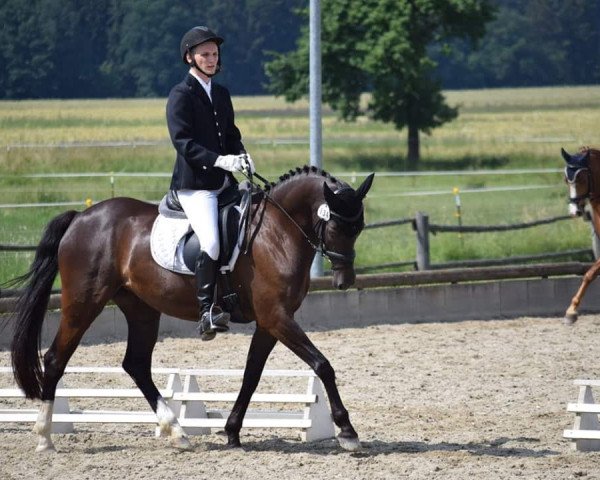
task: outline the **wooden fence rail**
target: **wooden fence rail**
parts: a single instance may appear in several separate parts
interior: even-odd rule
[[[428,214],[418,211],[414,218],[405,218],[374,223],[366,225],[364,229],[371,229],[410,224],[416,235],[416,260],[411,260],[360,267],[356,269],[357,273],[364,273],[374,270],[388,268],[399,268],[409,266],[413,266],[415,270],[421,271],[433,269],[439,269],[509,265],[550,259],[578,257],[591,260],[598,257],[600,250],[598,239],[594,234],[592,249],[575,249],[558,252],[548,252],[537,254],[507,257],[502,259],[486,259],[466,260],[434,264],[430,263],[430,235],[434,234],[451,232],[458,233],[471,233],[504,232],[535,227],[572,219],[570,215],[557,216],[534,221],[500,225],[450,225],[430,224]]]
[[[0,244],[0,251],[35,251],[37,247],[34,245],[20,245],[4,244]]]
[[[454,268],[450,269],[372,274],[357,275],[355,283],[352,287],[360,289],[425,285],[512,279],[535,278],[545,278],[559,276],[584,275],[592,264],[587,262],[560,262],[553,263],[483,267]],[[311,279],[310,291],[320,291],[333,289],[330,276]]]
[[[559,221],[572,219],[571,215],[563,215],[535,221],[521,223],[501,225],[477,226],[468,226],[462,225],[458,226],[452,225],[439,225],[433,224],[429,225],[430,232],[434,234],[441,232],[472,233],[494,232],[498,232],[522,229],[558,222]]]
[[[511,224],[479,226],[449,225],[443,225],[429,224],[428,214],[421,212],[417,212],[413,228],[416,232],[417,243],[416,252],[416,270],[428,270],[434,268],[446,268],[472,266],[492,266],[496,265],[520,263],[548,258],[580,256],[589,256],[590,260],[594,259],[598,250],[595,244],[599,241],[594,234],[594,244],[591,249],[570,250],[561,252],[550,252],[526,256],[509,257],[504,259],[486,259],[452,262],[436,265],[431,265],[430,258],[429,235],[446,232],[465,233],[503,232],[534,227],[571,219],[569,215],[558,216],[534,221]]]

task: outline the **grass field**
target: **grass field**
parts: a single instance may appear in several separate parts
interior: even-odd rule
[[[446,91],[449,102],[460,107],[459,119],[421,137],[421,172],[456,171],[450,176],[384,176],[405,169],[406,133],[362,116],[354,123],[341,122],[325,108],[323,123],[323,162],[325,169],[357,183],[363,180],[362,173],[374,171],[378,173],[367,203],[367,223],[413,216],[418,211],[428,212],[432,224],[456,224],[454,187],[460,188],[463,224],[502,224],[529,221],[565,213],[567,192],[562,180],[560,146],[574,152],[582,145],[600,145],[598,122],[600,118],[600,86],[588,87]],[[174,158],[164,119],[165,99],[110,99],[102,100],[0,102],[0,205],[0,244],[35,244],[47,220],[68,207],[8,208],[7,204],[75,201],[82,206],[88,197],[95,202],[118,194],[157,201],[167,189]],[[261,174],[272,180],[291,168],[309,163],[307,102],[288,103],[272,97],[234,97],[238,125]],[[431,239],[432,262],[469,258],[486,258],[590,247],[590,227],[579,219],[517,232],[467,235],[441,234]],[[415,248],[414,234],[408,225],[365,231],[358,241],[357,266],[414,259]],[[0,283],[25,269],[32,254],[0,252]],[[499,174],[503,171],[525,168],[550,169],[547,173]],[[75,173],[116,174],[96,177],[66,177]],[[121,176],[135,171],[147,174],[141,177]],[[486,174],[468,175],[479,168],[489,170]]]

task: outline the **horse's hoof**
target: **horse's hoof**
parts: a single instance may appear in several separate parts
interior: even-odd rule
[[[56,451],[55,447],[52,442],[44,442],[46,441],[38,443],[38,444],[35,451],[38,453],[56,453]]]
[[[174,448],[187,451],[192,450],[192,446],[188,438],[184,437],[178,437],[176,438],[171,438],[170,443]]]
[[[340,445],[344,450],[351,451],[357,451],[361,449],[362,447],[358,437],[354,438],[350,438],[339,436],[337,438]]]
[[[573,325],[578,319],[578,314],[574,314],[570,313],[572,314],[566,314],[563,319],[563,324],[569,326]]]
[[[235,442],[229,441],[228,440],[227,447],[228,449],[233,450],[242,450],[242,446],[240,441],[239,440]]]
[[[228,434],[227,448],[233,450],[238,449],[242,450],[242,446],[240,440],[239,435],[233,434]]]

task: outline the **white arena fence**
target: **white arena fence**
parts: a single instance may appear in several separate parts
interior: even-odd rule
[[[578,379],[573,382],[579,388],[578,398],[576,403],[568,403],[567,407],[567,411],[575,414],[575,419],[573,428],[564,430],[563,436],[568,439],[572,440],[572,445],[574,450],[583,451],[600,451],[600,424],[598,415],[600,414],[600,405],[595,402],[594,396],[592,390],[593,387],[600,387],[600,380],[589,380]]]
[[[57,388],[53,416],[53,433],[73,433],[75,423],[127,424],[157,424],[157,417],[150,409],[138,388],[111,388],[107,386],[99,388],[71,388],[66,386],[67,382],[79,383],[76,375],[87,374],[97,381],[102,376],[104,385],[115,384],[114,377],[128,376],[121,367],[68,367]],[[335,429],[321,381],[312,370],[264,370],[262,377],[280,377],[275,383],[279,389],[284,378],[306,381],[305,393],[254,393],[243,423],[242,428],[290,428],[300,430],[300,439],[309,442],[335,437]],[[237,377],[237,389],[240,385],[244,370],[155,368],[152,374],[166,376],[166,383],[160,392],[177,417],[180,424],[188,435],[210,434],[212,429],[223,429],[231,408],[212,408],[233,403],[237,397],[237,391],[225,392],[212,388],[206,388],[207,384],[229,383]],[[4,378],[2,385],[11,384],[10,388],[0,388],[0,423],[34,423],[37,418],[37,409],[26,408],[23,392],[14,385],[13,372],[10,367],[0,367],[0,378]],[[115,403],[135,407],[134,399],[142,399],[146,410],[136,411],[131,408],[107,410],[84,410],[73,408],[74,399],[92,399],[105,401],[107,406]],[[269,405],[280,404],[281,409],[263,410],[253,409],[256,404]],[[155,434],[159,436],[159,428],[155,427]],[[22,407],[14,407],[17,402]],[[123,379],[116,378],[121,384]]]
[[[535,175],[550,174],[562,174],[563,169],[547,168],[538,168],[534,169],[504,169],[492,170],[488,169],[472,170],[420,171],[377,172],[377,177],[394,177],[401,178],[424,177],[438,177],[442,176],[453,177],[500,175],[514,175],[531,174]],[[152,177],[159,178],[170,178],[172,174],[167,172],[65,172],[61,173],[25,174],[19,177],[33,179],[41,178],[46,179],[74,179],[87,178],[106,179],[114,196],[115,181],[120,178]],[[89,192],[80,200],[69,200],[49,202],[0,203],[0,209],[62,207],[84,207],[89,206],[90,202],[98,202],[99,198],[91,198]],[[552,185],[544,184],[536,185],[530,184],[517,186],[469,188],[461,190],[461,193],[472,193],[476,194],[503,191],[519,191],[555,188],[559,183]],[[451,190],[445,189],[420,191],[396,192],[379,195],[375,193],[370,193],[370,198],[417,196],[430,196],[443,195],[454,196]],[[353,183],[359,178],[366,177],[371,172],[332,172],[333,177],[348,178]],[[122,146],[121,142],[115,146]],[[155,200],[145,200],[151,202]],[[19,146],[11,146],[15,148]]]

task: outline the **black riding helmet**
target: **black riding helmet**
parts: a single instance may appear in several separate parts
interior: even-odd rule
[[[219,48],[219,58],[217,66],[217,73],[220,69],[221,65],[220,50],[220,46],[224,41],[224,39],[205,26],[196,26],[186,32],[182,38],[180,45],[180,54],[183,61],[187,66],[186,53],[190,51],[196,46],[209,41],[215,42]]]

